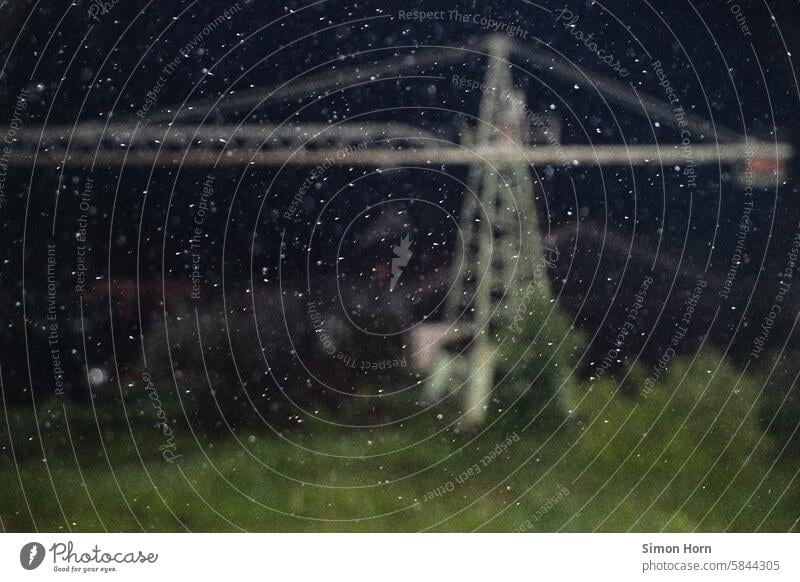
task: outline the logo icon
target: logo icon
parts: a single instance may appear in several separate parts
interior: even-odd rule
[[[392,260],[392,275],[390,283],[390,292],[393,291],[399,279],[403,272],[403,267],[407,266],[413,254],[410,249],[411,243],[409,235],[407,235],[401,239],[399,246],[392,247],[395,256]]]
[[[27,570],[33,570],[40,566],[45,557],[45,549],[43,545],[37,542],[29,542],[23,546],[20,552],[20,562],[23,568]]]

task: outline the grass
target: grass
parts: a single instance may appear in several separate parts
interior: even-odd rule
[[[797,528],[798,508],[797,462],[760,430],[759,386],[724,364],[712,375],[701,358],[693,366],[679,361],[662,388],[642,399],[621,395],[612,382],[597,382],[569,392],[571,413],[559,423],[524,427],[528,419],[507,414],[479,436],[445,429],[449,420],[432,418],[395,429],[345,430],[318,423],[299,425],[280,434],[245,425],[226,436],[205,431],[195,439],[186,424],[175,423],[177,462],[164,462],[157,449],[165,440],[147,417],[150,409],[128,402],[131,428],[117,420],[111,401],[101,407],[99,431],[90,407],[49,402],[38,409],[40,441],[31,412],[9,408],[0,461],[0,515],[5,531],[469,531],[789,531]],[[173,408],[170,418],[183,418]],[[65,410],[71,430],[65,431]]]

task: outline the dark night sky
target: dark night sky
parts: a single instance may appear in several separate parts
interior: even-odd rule
[[[655,58],[672,63],[675,83],[687,101],[702,107],[704,90],[719,121],[738,129],[746,122],[752,131],[769,129],[767,95],[782,128],[796,122],[798,95],[784,41],[791,50],[797,43],[796,22],[800,8],[795,2],[770,2],[780,33],[762,2],[741,2],[751,36],[744,36],[724,2],[656,2],[651,9],[645,1],[604,3],[574,2],[569,9],[581,18],[581,25],[636,73],[636,59],[646,59],[642,47]],[[11,84],[7,96],[26,84],[43,82],[42,103],[49,106],[59,79],[64,76],[51,119],[66,122],[74,120],[91,79],[97,74],[97,81],[82,112],[82,120],[95,118],[121,96],[114,112],[122,114],[138,103],[142,85],[160,68],[158,60],[168,61],[201,27],[233,4],[225,2],[122,2],[114,6],[89,33],[88,2],[81,2],[64,13],[65,2],[51,2],[39,10],[22,32],[4,80]],[[269,85],[339,55],[399,45],[454,44],[484,32],[479,25],[443,20],[423,23],[398,20],[398,10],[442,10],[442,2],[321,2],[300,11],[304,3],[289,4],[298,12],[293,15],[282,3],[242,1],[240,15],[213,33],[203,45],[204,51],[179,69],[164,92],[166,102],[182,101],[189,83],[199,82],[203,70],[235,48],[199,90],[211,94],[228,85],[230,80],[271,52],[308,34],[246,76],[247,83]],[[443,9],[487,16],[519,25],[533,44],[536,37],[572,57],[580,66],[605,72],[578,42],[568,36],[552,16],[532,3],[519,1],[496,6],[489,3],[447,2]],[[642,87],[653,92],[653,75],[637,74]],[[745,119],[740,117],[731,82],[740,96]],[[769,87],[765,89],[756,63],[762,66]],[[547,2],[539,4],[556,10],[564,4]],[[686,66],[690,61],[697,73]],[[616,19],[629,28],[626,32]],[[724,63],[730,67],[730,79]]]
[[[174,71],[158,97],[158,107],[181,103],[193,91],[191,100],[272,85],[335,58],[348,67],[410,54],[415,46],[469,43],[486,32],[480,25],[441,20],[422,23],[398,19],[399,10],[459,11],[463,14],[479,14],[519,26],[531,47],[547,43],[585,70],[608,76],[611,72],[553,17],[564,3],[511,1],[499,5],[477,2],[319,2],[312,5],[240,0],[238,14],[209,34]],[[800,3],[740,1],[749,33],[745,35],[725,1],[636,2],[573,2],[569,8],[579,19],[579,28],[593,32],[599,44],[624,63],[637,90],[660,97],[661,90],[649,64],[660,59],[685,108],[737,131],[770,140],[774,126],[779,139],[800,144],[799,91],[789,54],[797,53]],[[10,103],[24,87],[32,97],[25,122],[29,126],[72,124],[78,121],[131,120],[163,68],[201,29],[234,3],[121,1],[91,21],[92,2],[47,2],[23,27],[0,79],[0,102]],[[667,234],[665,250],[675,256],[684,245],[686,265],[701,269],[707,260],[719,210],[718,249],[730,249],[741,211],[740,194],[732,180],[725,182],[721,207],[718,197],[720,175],[704,175],[690,220],[685,195],[676,187],[662,200],[653,174],[638,174],[635,199],[630,175],[610,169],[601,177],[591,170],[581,180],[582,200],[554,201],[544,225],[548,230],[573,225],[576,213],[628,237],[636,225],[643,245],[652,247],[662,229]],[[148,187],[144,170],[125,170],[111,230],[109,198],[98,202],[97,219],[91,226],[95,269],[103,277],[109,261],[116,276],[133,276],[137,268],[130,245],[139,227],[141,192],[150,189],[142,226],[150,235],[144,239],[145,276],[183,277],[188,264],[175,259],[159,274],[162,241],[168,258],[182,252],[189,205],[205,175],[200,171],[175,172],[157,169]],[[312,104],[301,121],[336,121],[374,107],[420,106],[445,107],[477,113],[477,96],[457,92],[445,81],[434,86],[420,82],[382,83]],[[25,196],[29,172],[10,172],[7,206],[0,217],[3,232],[4,284],[14,283],[19,292],[22,255],[41,263],[53,210],[49,196]],[[228,253],[246,253],[250,233],[258,226],[263,253],[277,253],[279,209],[289,203],[303,173],[288,170],[276,185],[273,211],[262,215],[263,225],[252,223],[271,170],[255,170],[247,175],[233,210]],[[785,260],[785,240],[796,228],[798,212],[795,160],[788,185],[775,192],[759,192],[755,233],[747,242],[752,261],[742,268],[742,277],[754,278],[764,252],[768,272]],[[567,119],[567,142],[584,126],[593,131],[593,142],[619,142],[610,112],[618,118],[627,139],[646,138],[641,119],[613,103],[609,112],[590,90],[554,83],[559,96],[574,108],[574,119]],[[59,190],[77,196],[85,172],[68,166],[58,187],[55,168],[37,167],[33,190],[39,194]],[[396,113],[393,118],[425,126],[457,140],[459,131],[452,118],[432,111],[421,114]],[[532,108],[546,108],[554,99],[533,77],[516,74]],[[424,70],[428,74],[480,77],[483,69],[474,58]],[[310,97],[257,110],[248,121],[275,121],[317,97]],[[441,193],[412,175],[385,188],[434,198]],[[58,237],[68,247],[74,218],[64,204]],[[117,184],[118,169],[95,169],[105,184]],[[726,252],[716,254],[711,266],[724,272],[730,257]],[[28,211],[27,249],[20,253],[23,214]],[[166,192],[176,184],[173,206],[180,209],[167,216]],[[241,112],[210,117],[212,122],[242,120]],[[225,259],[217,255],[208,257],[209,278]],[[235,184],[241,171],[221,175],[217,184]],[[238,282],[247,286],[249,264],[242,260]],[[29,291],[43,275],[39,268],[28,275]],[[349,180],[351,175],[331,173],[331,184]],[[423,212],[415,218],[420,229],[429,228]],[[658,139],[672,141],[676,137],[664,128]],[[221,194],[216,203],[223,210],[230,200]],[[329,235],[332,242],[342,235],[334,225]],[[766,248],[766,232],[774,232],[774,243]]]
[[[286,4],[241,0],[235,16],[208,35],[176,69],[158,96],[158,107],[181,103],[193,91],[189,101],[254,87],[267,87],[341,55],[343,66],[353,66],[412,51],[392,47],[465,43],[486,32],[480,25],[441,19],[422,23],[399,19],[399,10],[457,10],[463,14],[480,14],[519,26],[526,36],[520,43],[547,43],[583,69],[606,75],[610,72],[554,18],[562,3],[503,2],[501,6],[478,2],[327,2]],[[646,3],[640,2],[573,2],[569,8],[579,19],[578,27],[594,33],[598,42],[631,70],[630,80],[638,90],[659,97],[663,94],[648,63],[661,59],[683,106],[734,130],[770,140],[776,127],[778,138],[797,143],[800,94],[789,55],[797,45],[796,25],[800,10],[796,2],[739,2],[749,32],[745,36],[729,5],[722,1]],[[23,87],[32,95],[27,111],[27,126],[95,121],[132,119],[161,70],[201,28],[235,4],[228,2],[125,2],[100,12],[92,2],[52,2],[38,8],[21,31],[2,76],[0,99],[10,103]],[[307,109],[303,121],[335,121],[371,108],[410,105],[452,108],[476,113],[477,101],[473,96],[423,84],[377,83],[362,92],[352,91]],[[622,122],[627,141],[649,140],[641,125],[642,118],[613,103],[609,112],[592,92],[554,83],[554,90],[575,109],[574,119],[567,119],[567,142],[583,125],[604,130],[592,135],[593,143],[620,142],[610,113]],[[431,112],[414,117],[405,112],[398,116],[459,139],[452,118]],[[532,77],[517,73],[517,82],[526,89],[531,108],[546,107],[554,98]],[[482,77],[481,62],[467,58],[460,64],[426,68],[428,74]],[[259,109],[248,121],[281,120],[305,100]],[[781,216],[795,215],[798,208],[792,185],[780,189]],[[652,208],[646,187],[639,191],[641,218]],[[611,201],[610,211],[624,215],[632,212],[627,201]],[[12,208],[21,209],[12,196],[3,224],[14,227]],[[210,122],[240,120],[243,116],[232,113],[211,116]],[[774,193],[765,193],[760,206],[771,216]],[[713,223],[695,225],[702,240]],[[603,179],[610,184],[627,179],[613,173]],[[664,128],[658,138],[670,142],[676,137]],[[612,217],[612,222],[625,231],[624,221]],[[707,190],[713,191],[717,180],[711,175]],[[100,21],[89,18],[93,5]],[[677,212],[686,201],[676,196]],[[730,221],[739,213],[733,207]]]

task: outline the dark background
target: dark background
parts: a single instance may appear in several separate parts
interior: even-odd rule
[[[537,201],[543,228],[574,261],[561,263],[553,282],[576,324],[590,335],[595,356],[608,349],[608,338],[656,256],[657,289],[641,326],[653,335],[644,347],[644,357],[658,355],[689,291],[701,275],[712,283],[696,319],[719,347],[744,356],[774,296],[799,215],[795,157],[780,188],[757,189],[752,228],[732,296],[710,325],[720,303],[715,291],[728,268],[743,205],[734,167],[704,167],[690,205],[679,178],[667,176],[665,192],[656,170],[606,167],[574,173],[579,198],[568,195],[566,177],[556,172]],[[633,71],[629,79],[641,92],[662,95],[641,45],[664,64],[685,109],[750,136],[798,143],[798,87],[790,56],[797,48],[798,3],[740,2],[753,37],[743,37],[725,2],[637,2],[578,2],[570,6],[581,24]],[[486,32],[476,25],[445,21],[422,23],[397,20],[397,10],[461,10],[519,24],[534,45],[534,37],[551,44],[585,70],[607,76],[611,73],[547,14],[528,2],[482,3],[325,2],[314,4],[240,1],[241,11],[200,43],[201,49],[184,59],[159,95],[157,108],[181,103],[193,88],[191,100],[254,87],[268,87],[340,55],[342,66],[363,64],[394,55],[408,55],[411,46],[469,43]],[[4,115],[24,87],[33,96],[25,113],[27,127],[107,120],[131,120],[161,70],[197,31],[231,5],[225,2],[120,2],[89,30],[88,3],[53,2],[46,5],[18,2],[7,5],[0,96]],[[146,316],[159,323],[161,302],[184,299],[189,266],[184,254],[191,223],[191,205],[207,172],[196,169],[127,169],[97,167],[92,174],[99,187],[90,234],[92,276],[98,281],[96,294],[87,296],[88,360],[136,368],[140,326],[130,294],[118,289],[140,276]],[[0,215],[4,374],[10,395],[22,395],[30,383],[24,361],[47,379],[42,339],[37,332],[46,306],[45,265],[56,190],[63,197],[55,221],[63,288],[58,297],[66,335],[61,350],[72,351],[70,389],[80,398],[79,300],[70,290],[77,201],[89,168],[39,166],[9,169],[6,204]],[[263,298],[274,309],[280,234],[285,226],[280,216],[307,170],[285,170],[266,194],[274,169],[218,169],[206,257],[204,309],[216,319],[251,290],[251,273],[263,270]],[[300,121],[335,121],[379,107],[432,106],[476,114],[479,96],[456,91],[447,81],[452,74],[482,79],[483,62],[466,58],[462,64],[429,67],[422,72],[445,76],[443,81],[382,82],[320,101],[307,109]],[[642,118],[613,103],[608,111],[591,91],[553,82],[558,94],[574,108],[574,118],[564,113],[566,143],[586,143],[582,131],[594,131],[591,143],[652,142]],[[355,193],[338,213],[350,215],[372,197],[406,193],[428,200],[444,200],[457,213],[462,195],[452,182],[435,184],[419,174],[411,173]],[[424,280],[425,274],[447,265],[450,255],[446,247],[439,255],[424,258],[415,276],[427,299],[397,307],[396,318],[427,310],[442,291],[443,282]],[[307,211],[302,222],[288,226],[285,276],[295,290],[302,286],[304,239],[315,214]],[[458,141],[463,119],[436,111],[411,114],[404,111],[380,116],[421,126]],[[545,109],[554,99],[533,77],[516,72],[531,109]],[[260,108],[246,119],[251,122],[281,119],[317,96]],[[419,204],[410,210],[416,230],[426,233],[436,229],[436,218]],[[332,169],[325,189],[334,189],[367,169]],[[780,349],[795,316],[785,309],[772,340]],[[359,292],[358,274],[377,256],[364,241],[364,262],[350,273],[354,293]],[[246,112],[212,113],[208,123],[240,121]],[[321,241],[339,241],[342,225],[324,225]],[[34,346],[27,355],[21,338],[25,324]],[[681,347],[690,351],[705,335],[700,332]],[[222,263],[230,305],[222,304]],[[659,140],[674,141],[677,135],[662,128]],[[453,239],[453,231],[439,231],[444,244]],[[165,280],[178,282],[166,294],[161,287]],[[27,322],[21,308],[21,293],[26,293]],[[544,2],[539,5],[558,10],[563,4]],[[118,318],[113,332],[108,324],[112,313]],[[141,232],[139,262],[134,243]],[[252,66],[279,48],[277,56]],[[452,167],[453,174],[463,179],[465,171]],[[796,303],[797,287],[792,288],[789,301]]]

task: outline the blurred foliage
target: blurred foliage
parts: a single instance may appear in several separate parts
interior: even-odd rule
[[[498,379],[502,379],[495,392],[502,403],[501,408],[509,407],[513,402],[517,402],[514,408],[524,416],[533,416],[539,422],[549,426],[560,421],[564,410],[563,395],[567,393],[577,374],[576,364],[585,348],[585,337],[572,326],[566,313],[557,308],[548,289],[537,289],[532,293],[529,287],[512,315],[506,318],[507,324],[498,334],[502,344]]]
[[[760,423],[764,430],[771,434],[784,450],[784,454],[792,456],[795,462],[800,462],[800,435],[798,429],[800,425],[800,387],[798,381],[800,354],[791,351],[779,356],[765,358],[763,363],[751,372],[754,378],[758,378],[763,387]]]
[[[730,365],[716,353],[705,353],[692,360],[677,360],[650,394],[626,395],[612,379],[569,385],[564,404],[571,410],[558,425],[544,430],[537,422],[526,428],[519,413],[499,413],[486,431],[476,437],[431,420],[400,428],[360,431],[311,422],[276,435],[259,425],[242,425],[226,435],[190,431],[178,409],[166,413],[176,420],[178,463],[167,463],[157,454],[161,436],[153,427],[147,403],[127,409],[132,418],[111,414],[120,404],[110,394],[98,396],[95,411],[72,404],[40,403],[35,420],[31,409],[14,408],[3,420],[0,465],[0,515],[5,530],[90,531],[115,530],[200,531],[415,531],[421,529],[511,531],[787,531],[797,527],[799,492],[792,457],[780,453],[772,437],[761,429],[761,383]],[[640,387],[648,371],[634,368],[627,381]],[[456,479],[476,463],[481,470],[467,479]],[[514,434],[520,438],[497,453],[499,444]],[[14,455],[6,435],[14,435]],[[450,489],[440,496],[430,494],[437,489]],[[63,421],[65,410],[69,420],[69,433]]]
[[[590,460],[582,478],[590,488],[597,491],[596,502],[605,503],[610,512],[604,528],[617,529],[621,523],[636,528],[644,522],[669,530],[682,530],[690,524],[692,529],[750,531],[777,523],[788,529],[797,516],[790,500],[797,502],[797,488],[792,480],[789,459],[781,456],[772,437],[761,429],[761,385],[757,380],[732,366],[719,353],[705,352],[693,358],[673,361],[669,376],[664,377],[649,391],[644,389],[635,397],[623,395],[619,383],[606,379],[592,382],[588,389],[576,389],[571,395],[574,418],[580,431],[577,447],[583,457]],[[648,374],[640,367],[630,370],[629,383],[642,387]]]

